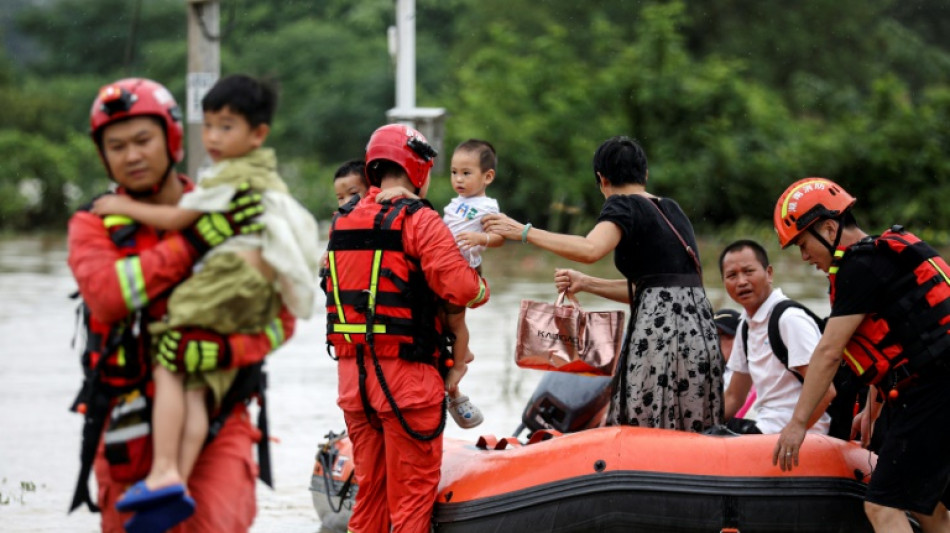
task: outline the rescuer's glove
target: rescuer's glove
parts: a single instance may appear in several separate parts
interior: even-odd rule
[[[219,245],[232,236],[248,234],[261,231],[264,227],[258,217],[264,211],[261,202],[261,194],[250,189],[249,184],[245,183],[240,186],[232,199],[226,212],[212,212],[206,213],[199,217],[191,227],[184,229],[181,233],[188,241],[200,257],[213,247]]]
[[[231,353],[227,338],[222,335],[212,331],[194,328],[170,329],[158,337],[156,354],[159,364],[173,372],[182,372],[189,373],[214,371],[212,370],[231,368]]]

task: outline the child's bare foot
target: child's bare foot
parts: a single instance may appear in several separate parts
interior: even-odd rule
[[[166,470],[168,471],[151,473],[144,479],[146,487],[151,490],[172,486],[173,485],[184,484],[184,481],[176,470]]]

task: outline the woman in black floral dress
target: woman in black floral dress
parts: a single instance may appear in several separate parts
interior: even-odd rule
[[[638,143],[626,137],[615,137],[604,142],[595,153],[593,164],[597,184],[606,199],[597,224],[585,237],[553,233],[522,224],[503,214],[486,216],[483,220],[484,229],[513,240],[520,239],[570,260],[590,264],[613,251],[616,266],[626,279],[610,280],[595,278],[570,269],[556,270],[555,283],[559,291],[587,292],[631,305],[632,312],[608,412],[608,423],[700,432],[722,421],[722,361],[712,309],[703,289],[695,236],[689,220],[674,200],[653,196],[646,191],[648,173],[646,156]]]

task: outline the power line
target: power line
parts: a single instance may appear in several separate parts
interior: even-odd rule
[[[133,10],[131,18],[130,16],[129,32],[126,45],[124,64],[124,70],[127,76],[131,74],[134,51],[138,24],[141,11],[141,0],[133,0]]]

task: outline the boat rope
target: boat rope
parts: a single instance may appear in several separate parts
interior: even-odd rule
[[[441,411],[439,425],[430,433],[422,433],[413,429],[403,415],[385,379],[383,371],[378,359],[375,349],[373,326],[375,322],[374,306],[370,306],[366,313],[367,319],[366,343],[369,347],[374,366],[377,379],[382,390],[389,404],[403,429],[414,439],[422,441],[429,441],[438,437],[443,431],[446,423],[447,413],[447,394],[443,398],[441,404]],[[362,360],[359,364],[362,366]]]
[[[332,447],[336,436],[332,432],[326,436],[330,439],[325,449],[321,450],[317,455],[317,459],[321,466],[322,472],[322,476],[325,485],[327,501],[333,513],[339,513],[342,509],[345,502],[353,486],[352,481],[355,474],[355,469],[350,472],[350,474],[337,493],[339,500],[338,504],[334,505],[332,498],[333,489],[332,484],[331,466],[338,451]],[[333,458],[331,458],[331,454],[327,449],[332,449]]]

